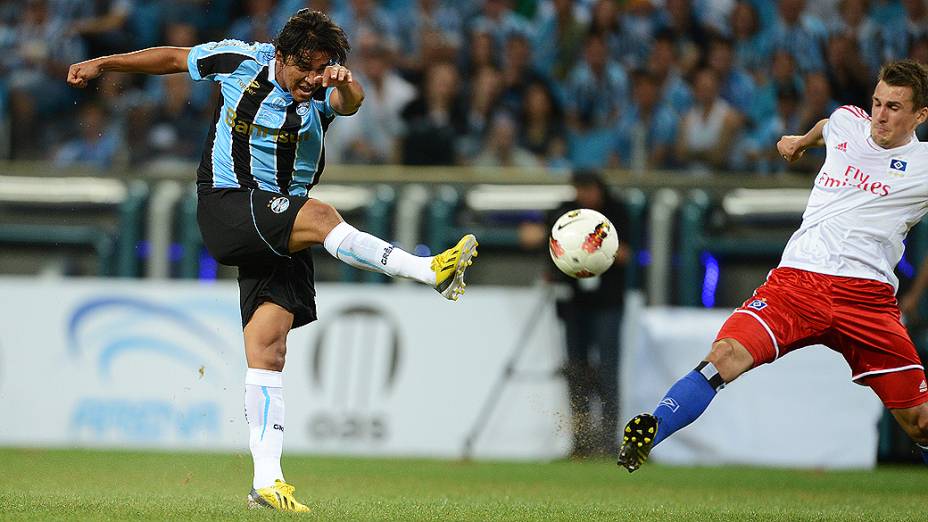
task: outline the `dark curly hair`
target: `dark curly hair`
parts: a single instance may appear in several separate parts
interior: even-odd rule
[[[317,52],[322,52],[329,56],[335,63],[346,64],[350,46],[346,35],[341,27],[336,24],[324,13],[305,8],[300,10],[290,18],[273,42],[276,50],[280,52],[285,61],[299,67],[308,69],[310,65],[310,57]]]
[[[912,91],[912,98],[914,103],[913,112],[928,106],[928,67],[914,60],[904,59],[886,64],[880,69],[878,81],[883,81],[889,85],[899,87],[909,87]]]

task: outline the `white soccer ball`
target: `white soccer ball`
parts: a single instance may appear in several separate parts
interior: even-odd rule
[[[617,232],[612,224],[603,214],[591,209],[576,209],[568,212],[559,217],[552,228],[549,240],[549,252],[554,263],[563,273],[575,278],[584,278],[597,276],[603,273],[613,264],[619,245]]]

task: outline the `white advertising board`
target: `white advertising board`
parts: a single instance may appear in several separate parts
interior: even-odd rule
[[[430,289],[412,286],[320,284],[317,299],[320,320],[290,333],[284,378],[286,451],[341,454],[536,459],[565,457],[570,448],[566,386],[556,370],[562,365],[561,336],[550,297],[541,289],[473,288],[459,303],[447,302]],[[0,445],[246,450],[247,430],[242,411],[244,363],[237,289],[235,283],[161,282],[0,278]],[[524,351],[515,363],[515,374],[493,395],[494,388],[522,342]]]
[[[882,412],[882,404],[869,388],[852,383],[850,371],[842,357],[824,346],[810,346],[748,372],[719,392],[705,413],[690,426],[678,432],[654,449],[651,458],[662,463],[712,465],[735,464],[815,468],[870,468],[875,465],[878,442],[877,424]],[[708,352],[717,332],[730,313],[725,311],[670,308],[651,308],[630,311],[627,323],[631,326],[622,360],[622,412],[627,415],[652,410],[673,383],[696,366]]]

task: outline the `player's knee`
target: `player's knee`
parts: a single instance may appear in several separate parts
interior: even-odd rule
[[[928,445],[928,406],[921,408],[921,409],[912,426],[912,438],[918,443],[922,445]]]
[[[730,382],[749,369],[751,363],[749,354],[742,348],[740,348],[730,341],[725,338],[714,343],[706,359],[709,362],[713,364],[725,382]],[[747,359],[744,357],[747,353]]]
[[[303,205],[298,214],[291,236],[291,251],[295,251],[299,247],[303,247],[307,244],[322,244],[327,234],[343,220],[336,209],[331,205],[315,199],[311,199]]]
[[[256,347],[257,351],[256,358],[266,370],[282,371],[285,365],[286,351],[286,344],[284,339],[279,339],[264,345]]]

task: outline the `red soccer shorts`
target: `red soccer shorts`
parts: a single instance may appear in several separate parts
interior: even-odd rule
[[[791,268],[778,268],[771,271],[765,283],[727,319],[715,339],[733,338],[743,344],[754,358],[754,366],[771,362],[796,349],[815,344],[823,344],[842,354],[852,370],[852,379],[859,384],[870,386],[888,408],[907,408],[928,402],[928,387],[924,371],[914,345],[900,320],[900,314],[892,286],[875,280],[827,275]]]

